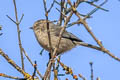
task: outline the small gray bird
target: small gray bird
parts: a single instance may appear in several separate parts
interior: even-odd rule
[[[37,40],[41,46],[45,49],[50,52],[50,46],[49,48],[48,43],[49,45],[48,40],[47,27],[46,20],[41,19],[41,20],[36,21],[33,26],[33,29]],[[65,30],[62,36],[59,47],[57,51],[57,55],[56,56],[70,50],[76,46],[79,45],[80,42],[81,44],[82,40],[81,40],[71,33],[66,31],[67,30]],[[54,50],[57,44],[57,41],[59,37],[60,32],[62,28],[61,26],[57,25],[50,21],[48,21],[49,25],[50,34],[51,40],[51,46],[52,50]]]

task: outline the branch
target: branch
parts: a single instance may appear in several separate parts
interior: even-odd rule
[[[43,3],[44,3],[45,16],[46,16],[46,25],[47,25],[46,30],[47,30],[47,35],[48,35],[48,45],[50,49],[50,53],[49,54],[50,54],[50,58],[53,56],[52,53],[54,52],[52,51],[52,47],[51,47],[51,37],[50,38],[49,21],[48,21],[48,14],[52,8],[54,4],[55,0],[53,2],[51,5],[50,9],[47,11],[47,7],[46,7],[46,0],[43,0]],[[47,78],[50,78],[50,72],[51,70],[49,72],[49,74],[47,76],[44,76],[44,80],[46,80]],[[51,66],[50,66],[50,69],[51,69]],[[49,76],[48,76],[49,75]]]
[[[83,18],[83,20],[84,20],[94,13],[98,10],[100,9],[98,8],[96,8],[94,9]],[[107,1],[108,0],[106,0],[98,6],[100,6],[100,7],[104,5]]]
[[[60,17],[59,18],[58,23],[61,27],[62,23],[63,18],[64,20],[63,14],[66,14],[64,13],[63,13],[64,3],[65,5],[65,0],[61,0],[61,5],[60,3],[61,9],[60,11],[56,8],[60,13]]]
[[[91,80],[93,80],[94,75],[93,74],[93,62],[88,63],[90,64],[91,70]]]
[[[20,22],[18,20],[17,13],[16,2],[17,1],[13,0],[15,10],[16,22],[17,30],[18,34],[18,38],[20,51],[21,56],[22,68],[24,71],[24,62],[22,50],[22,46],[20,36],[20,32],[19,25],[22,19],[22,16]]]
[[[69,16],[67,18],[64,24],[64,25],[61,30],[59,36],[59,40],[58,38],[56,47],[53,52],[53,55],[50,61],[49,62],[47,69],[44,76],[45,78],[44,80],[46,80],[46,77],[47,77],[51,70],[52,63],[52,59],[53,61],[56,55],[57,50],[58,50],[61,38],[64,31],[68,22],[70,19],[73,13],[72,11]]]
[[[53,0],[53,1],[50,8],[48,9],[48,13],[49,13],[54,5],[54,4],[56,0]]]
[[[104,49],[104,48],[100,40],[97,39],[89,27],[85,20],[82,19],[79,15],[77,11],[75,13],[77,17],[78,15],[78,17],[80,21],[84,26],[89,33],[97,43],[102,49],[103,51]]]
[[[0,76],[7,78],[16,79],[20,79],[17,77],[15,77],[4,74],[5,73],[0,73]]]
[[[6,15],[11,21],[15,23],[17,27],[18,37],[19,45],[21,57],[22,68],[24,71],[24,62],[22,50],[22,46],[21,42],[20,33],[19,25],[21,22],[23,18],[24,14],[22,16],[20,20],[21,21],[18,21],[17,10],[16,6],[16,2],[17,1],[13,0],[15,13],[16,19],[16,21],[15,21],[10,17],[7,15]]]
[[[46,78],[50,72],[51,71],[52,61],[52,59],[53,61],[56,55],[57,50],[58,50],[61,39],[63,33],[68,23],[74,12],[72,10],[69,15],[66,19],[62,28],[59,35],[59,39],[57,40],[57,44],[55,49],[54,49],[52,58],[51,59],[49,62],[47,69],[44,76],[45,77],[44,80],[46,80]],[[77,0],[76,3],[75,7],[76,5],[76,7],[80,4],[77,2],[79,2],[81,1]]]
[[[23,75],[25,79],[29,79],[32,80],[32,76],[27,73],[16,64],[13,60],[8,57],[8,55],[3,52],[1,48],[0,50],[0,55],[4,57],[5,60],[11,65],[19,72],[22,74],[23,74]]]
[[[6,15],[13,23],[17,24],[16,21],[13,20],[10,16]]]
[[[23,13],[19,22],[20,24],[22,20],[24,16],[24,15]]]
[[[102,41],[98,40],[89,27],[86,21],[80,17],[82,16],[79,15],[79,13],[76,9],[76,7],[71,4],[70,0],[68,0],[69,2],[68,1],[69,4],[72,8],[72,10],[79,19],[79,21],[78,22],[84,25],[84,26],[88,32],[97,43],[100,47],[100,52],[101,51],[105,53],[106,53],[113,58],[118,61],[120,61],[120,58],[117,57],[113,55],[110,51],[105,48],[104,47],[101,42]],[[97,47],[95,48],[95,46],[93,47],[91,47],[95,49],[99,50]],[[84,46],[88,47],[85,45],[84,45]],[[75,3],[74,5],[76,5]],[[89,45],[89,47],[90,47],[90,46]]]
[[[26,57],[33,67],[34,67],[34,64],[33,63],[23,48],[23,51]],[[41,73],[36,69],[37,73],[40,77],[41,78],[43,78]]]
[[[7,61],[8,63],[12,65],[15,69],[24,75],[26,75],[26,71],[25,73],[24,70],[23,70],[16,64],[15,63],[13,60],[8,57],[8,55],[3,52],[1,48],[0,50],[0,55],[4,57]]]
[[[82,74],[78,74],[80,75],[78,76],[84,80],[86,80],[85,76],[84,78]]]
[[[106,49],[104,50],[103,51],[101,47],[98,47],[94,45],[86,43],[81,42],[80,44],[79,42],[79,45],[84,46],[90,48],[95,49],[99,51],[101,51],[107,54],[114,59],[118,61],[120,61],[120,58],[119,58],[114,55],[109,51]]]
[[[50,53],[51,57],[52,55],[51,41],[50,32],[49,27],[48,14],[49,13],[51,9],[52,7],[49,9],[49,12],[47,10],[46,4],[46,0],[43,0],[44,4],[44,7],[46,19],[47,23],[46,21],[47,28],[46,26],[47,30],[46,28],[48,36],[48,46],[50,47],[50,51],[51,55]],[[53,2],[54,4],[54,1]]]
[[[86,3],[87,3],[94,6],[95,7],[102,10],[107,11],[109,11],[103,8],[101,8],[101,6],[96,5],[92,2],[86,1]],[[107,0],[103,1],[106,2],[107,2]]]
[[[98,40],[90,29],[85,20],[84,20],[78,15],[77,15],[77,11],[75,14],[81,19],[80,20],[80,21],[84,26],[89,33],[97,43],[100,47],[102,52],[105,52],[106,53],[113,58],[119,61],[120,61],[120,58],[117,57],[113,55],[110,51],[105,48],[104,47],[101,42],[102,41]]]
[[[63,13],[65,12],[61,12],[57,7],[56,10],[60,12],[61,15],[62,13],[62,17],[63,15],[66,19],[67,16]]]
[[[37,62],[35,61],[34,67],[34,71],[32,76],[33,80],[34,80],[34,78],[36,74],[37,66]]]

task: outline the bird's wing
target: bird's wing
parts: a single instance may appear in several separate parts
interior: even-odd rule
[[[66,38],[72,40],[73,41],[75,41],[84,42],[81,40],[77,37],[71,33],[66,31],[67,30],[65,30],[62,36],[62,38]],[[54,31],[51,31],[51,35],[52,34],[56,36],[59,36],[60,32],[62,28],[62,27],[59,26],[54,24],[50,24],[54,26],[51,27],[55,27],[51,29]]]
[[[62,36],[64,38],[70,39],[70,40],[75,41],[84,42],[81,40],[77,37],[71,33],[66,31],[65,31]]]

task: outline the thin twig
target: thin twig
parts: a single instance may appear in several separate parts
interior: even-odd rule
[[[57,40],[57,44],[55,50],[54,48],[52,59],[50,60],[46,71],[44,77],[47,77],[50,71],[51,71],[52,61],[55,57],[57,50],[58,50],[61,39],[63,33],[69,21],[73,14],[73,11],[71,11],[69,15],[66,19],[64,23],[64,25],[61,30],[59,35],[59,39]],[[78,3],[77,2],[78,1],[80,0],[77,0],[76,2],[76,6],[75,4],[76,7],[80,4]]]
[[[53,0],[53,1],[50,8],[48,9],[48,13],[49,13],[54,5],[54,4],[56,0]]]
[[[56,70],[58,70],[60,66],[58,59],[59,61],[61,58],[61,56],[58,56],[57,62],[56,66]]]
[[[118,61],[120,61],[120,58],[117,57],[110,52],[111,51],[106,50],[102,50],[102,48],[100,47],[98,47],[94,45],[82,42],[80,43],[79,44],[79,45],[84,46],[89,48],[96,49],[96,50],[101,51],[107,54],[114,59]]]
[[[10,16],[6,15],[12,22],[16,24],[16,23]]]
[[[77,17],[78,15],[78,17],[80,21],[84,26],[86,29],[90,34],[100,47],[104,50],[104,49],[103,45],[102,45],[100,40],[97,39],[89,27],[86,21],[82,19],[79,15],[77,11],[75,13]]]
[[[85,20],[82,19],[79,15],[77,11],[75,13],[79,18],[80,21],[84,26],[89,33],[97,43],[99,45],[101,49],[101,51],[106,53],[113,58],[119,61],[120,61],[120,58],[117,57],[113,55],[110,51],[105,48],[104,47],[101,42],[102,41],[98,40],[89,27]]]
[[[41,56],[44,50],[44,48],[40,51],[40,54]]]
[[[52,52],[51,41],[50,32],[49,27],[48,14],[50,11],[49,12],[47,11],[46,2],[47,1],[43,0],[44,3],[44,7],[46,19],[46,23],[47,27],[45,28],[47,28],[48,40],[48,45],[50,49],[50,53],[51,53],[50,55],[52,56]],[[50,8],[50,10],[51,10],[51,9]]]
[[[73,22],[67,25],[67,29],[68,28],[76,24],[80,24],[82,22],[78,21],[75,21],[77,22]]]
[[[34,80],[34,78],[36,74],[37,66],[37,62],[35,61],[34,67],[34,71],[32,76],[33,80]]]
[[[23,51],[26,57],[33,67],[34,67],[34,64],[33,63],[23,48]],[[40,72],[36,69],[37,73],[40,77],[41,78],[43,78]]]
[[[50,60],[46,71],[44,77],[47,77],[51,69],[52,64],[52,60],[54,60],[57,50],[58,50],[61,39],[63,33],[65,29],[67,24],[71,17],[73,13],[72,11],[69,16],[67,18],[64,24],[64,25],[61,30],[59,35],[59,39],[57,41],[57,45],[53,52],[53,55],[51,60]]]
[[[104,47],[101,42],[101,41],[97,39],[89,27],[86,21],[81,18],[81,16],[80,16],[78,11],[77,11],[75,6],[72,6],[72,4],[70,2],[70,0],[69,0],[69,4],[70,4],[73,9],[73,13],[74,12],[77,17],[78,15],[79,21],[78,22],[82,23],[86,29],[93,38],[97,43],[100,47],[101,48],[100,52],[101,51],[108,54],[110,56],[118,61],[120,61],[120,58],[117,57],[113,55],[110,51],[105,48]],[[95,48],[94,46],[93,48]],[[75,3],[75,5],[76,5],[76,4]],[[84,46],[85,46],[85,45],[84,44]],[[86,45],[86,47],[87,47],[87,46]]]
[[[58,21],[60,26],[62,25],[63,15],[64,14],[63,11],[65,0],[61,0],[61,6],[60,17]]]
[[[7,78],[16,79],[20,79],[17,77],[15,77],[4,74],[5,73],[0,73],[0,76]]]
[[[24,14],[22,14],[22,16],[19,22],[20,24],[24,16]]]
[[[54,69],[54,80],[58,80],[58,70]]]
[[[25,70],[23,70],[16,64],[15,63],[13,60],[8,57],[8,55],[3,52],[1,48],[0,50],[0,55],[4,57],[7,61],[8,63],[12,65],[15,69],[24,75],[27,73],[25,72],[23,71]]]
[[[98,10],[100,9],[98,8],[96,8],[94,9],[83,18],[83,20],[87,19],[87,18]],[[106,0],[98,6],[100,6],[100,7],[104,5],[107,1],[108,0]]]
[[[16,6],[16,2],[17,1],[13,0],[15,12],[16,19],[16,23],[18,35],[19,46],[20,50],[21,58],[22,68],[24,71],[24,62],[22,50],[22,46],[21,42],[20,33],[19,25],[21,21],[23,19],[23,15],[21,18],[20,22],[18,20],[17,10]]]
[[[90,64],[91,70],[91,80],[93,80],[94,75],[93,74],[93,62],[88,63]]]
[[[46,26],[48,38],[48,44],[50,51],[50,59],[53,55],[51,54],[53,53],[51,45],[51,40],[49,27],[48,14],[52,8],[54,4],[54,0],[49,10],[47,12],[46,2],[47,1],[43,0],[45,13],[46,19],[46,24],[47,28]],[[50,78],[50,74],[51,70],[50,70],[48,75],[47,76],[44,76],[44,80],[47,80],[45,79]],[[46,75],[46,73],[44,74]]]
[[[47,0],[43,0],[45,12],[47,12],[46,1]]]
[[[60,12],[64,17],[68,17],[66,15],[57,8],[55,9]]]
[[[103,8],[100,7],[102,6],[98,6],[96,5],[92,2],[87,1],[85,2],[96,7],[97,8],[102,9],[100,10],[109,11]]]
[[[72,9],[72,7],[68,8],[63,6],[64,10],[64,14],[67,15]],[[76,4],[75,7],[78,7],[81,2],[85,2],[87,0],[77,0],[75,4]],[[54,2],[61,6],[62,5],[58,2],[56,1]],[[80,15],[82,15],[81,13]],[[66,2],[66,4],[67,4],[67,3]]]
[[[10,57],[1,50],[3,49],[0,49],[0,55],[3,56],[6,61],[11,65],[19,72],[22,74],[23,74],[24,78],[29,79],[31,80],[32,76],[27,73],[16,64],[13,60],[9,58]]]
[[[57,45],[55,49],[54,50],[53,54],[55,57],[58,47],[59,49],[59,46],[61,39],[63,33],[65,29],[67,24],[72,16],[73,12],[71,12],[69,16],[67,18],[64,24],[64,25],[61,30],[59,35],[59,39],[57,41]],[[53,58],[54,58],[54,57],[53,56]]]
[[[82,74],[78,74],[80,75],[78,76],[84,80],[86,80],[85,76],[84,78]]]

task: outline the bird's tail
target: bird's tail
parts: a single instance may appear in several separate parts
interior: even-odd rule
[[[80,45],[86,47],[95,49],[100,51],[102,49],[100,47],[90,44],[83,42],[79,42],[75,41],[76,46],[77,45]]]

